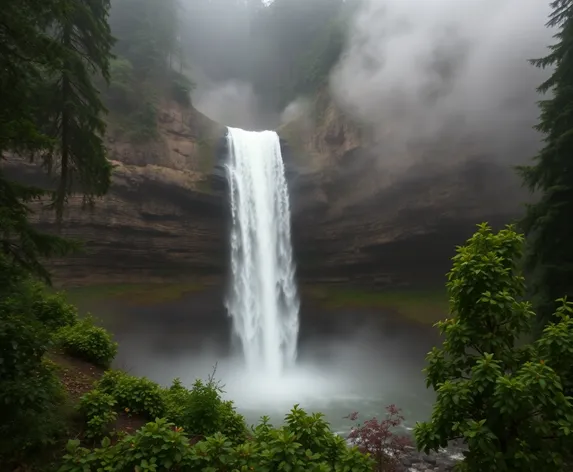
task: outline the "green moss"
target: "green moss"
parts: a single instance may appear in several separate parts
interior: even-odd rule
[[[155,284],[127,284],[105,285],[96,285],[81,287],[76,287],[67,289],[68,299],[74,303],[84,302],[92,300],[118,300],[133,305],[153,305],[177,300],[189,293],[200,291],[204,286],[200,284],[186,283],[159,283]]]
[[[362,290],[350,288],[342,288],[335,286],[322,286],[303,287],[303,293],[316,301],[323,307],[329,309],[348,308],[388,310],[412,320],[426,324],[432,324],[441,319],[445,318],[448,312],[448,300],[445,290],[428,290],[422,291],[406,290],[384,291]]]

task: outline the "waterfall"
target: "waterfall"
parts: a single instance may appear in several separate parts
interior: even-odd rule
[[[230,291],[227,301],[227,309],[233,321],[234,331],[239,339],[247,368],[263,375],[278,375],[295,362],[299,324],[299,301],[294,275],[295,270],[292,256],[289,195],[278,135],[273,131],[253,132],[229,127],[228,131],[229,157],[227,167],[232,223],[230,234],[231,254],[231,278]]]

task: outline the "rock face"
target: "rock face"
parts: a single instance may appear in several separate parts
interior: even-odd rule
[[[293,233],[300,277],[315,280],[332,280],[377,285],[415,285],[442,284],[456,246],[464,242],[475,230],[475,225],[485,221],[498,227],[518,217],[522,203],[526,198],[512,169],[508,166],[496,164],[491,156],[474,153],[469,148],[453,149],[447,147],[412,149],[409,155],[397,157],[395,162],[388,161],[388,152],[367,129],[349,121],[330,99],[323,94],[317,97],[311,117],[290,123],[278,131],[291,145],[299,163],[303,177],[294,192],[295,206]],[[436,153],[450,153],[457,157],[452,159],[435,159]]]
[[[484,156],[471,156],[445,167],[427,166],[423,156],[403,174],[388,172],[379,166],[379,147],[368,131],[345,118],[326,94],[319,94],[310,115],[278,129],[289,175],[293,214],[293,236],[299,276],[314,281],[340,281],[384,285],[441,284],[454,248],[473,232],[477,223],[484,221],[497,225],[508,222],[518,214],[523,195],[516,192],[517,182],[511,169],[494,165]],[[90,211],[82,211],[80,198],[70,198],[62,233],[85,241],[85,253],[54,262],[55,280],[69,284],[131,282],[226,275],[227,229],[224,163],[227,153],[224,127],[215,123],[192,108],[184,109],[172,103],[163,103],[160,108],[157,136],[143,142],[131,139],[115,125],[110,126],[107,143],[110,157],[117,166],[111,191]],[[49,182],[35,166],[11,160],[3,168],[9,176],[48,186]],[[53,215],[43,203],[33,207],[33,218],[39,226],[49,231],[55,230]]]
[[[192,109],[184,110],[173,104],[164,104],[160,110],[157,137],[138,143],[111,127],[107,142],[109,155],[116,167],[110,192],[90,210],[82,208],[81,197],[71,197],[64,213],[63,234],[85,241],[84,253],[52,262],[56,283],[75,284],[126,282],[136,282],[221,275],[225,271],[226,257],[225,203],[221,195],[211,191],[209,174],[216,157],[216,142],[224,132],[222,127]],[[50,181],[35,165],[9,160],[4,168],[7,175],[16,179],[43,186],[50,186]],[[34,204],[32,219],[39,227],[51,232],[55,231],[53,211],[49,210],[46,203]]]

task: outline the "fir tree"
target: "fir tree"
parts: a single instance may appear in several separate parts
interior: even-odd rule
[[[102,194],[110,183],[110,164],[105,158],[101,134],[104,128],[101,119],[102,107],[92,81],[94,73],[101,73],[106,77],[111,39],[107,22],[108,1],[20,0],[8,3],[0,9],[0,91],[0,159],[5,160],[20,155],[33,159],[39,156],[49,165],[54,163],[54,156],[60,157],[61,180],[55,192],[10,182],[0,168],[0,250],[10,263],[49,280],[48,274],[41,262],[42,257],[64,254],[77,248],[76,243],[38,232],[30,223],[28,202],[51,195],[59,209],[59,217],[64,200],[71,190],[72,177],[76,177],[79,190],[86,192],[88,198]],[[55,84],[60,84],[59,90],[54,90]]]
[[[64,12],[53,25],[54,35],[64,52],[61,68],[46,89],[47,97],[46,109],[49,126],[48,134],[56,139],[57,143],[53,152],[45,155],[45,162],[51,169],[56,162],[59,172],[59,184],[54,197],[57,219],[61,221],[64,204],[74,189],[73,185],[77,183],[87,201],[91,203],[94,197],[104,195],[109,188],[111,177],[111,164],[107,159],[103,136],[106,128],[103,116],[106,111],[94,82],[99,74],[109,83],[109,65],[113,40],[108,22],[110,0],[67,0]]]
[[[550,47],[551,53],[543,58],[530,61],[536,66],[542,68],[553,67],[553,74],[537,89],[542,93],[550,93],[551,97],[540,102],[540,121],[536,128],[545,135],[543,148],[535,158],[535,164],[519,168],[525,183],[531,190],[540,194],[539,200],[528,207],[527,214],[522,226],[528,240],[529,248],[526,260],[528,269],[531,273],[532,290],[540,327],[544,326],[551,318],[557,306],[556,300],[564,295],[573,296],[573,70],[573,0],[554,0],[551,5],[554,9],[546,26],[560,28],[555,37],[559,42]]]

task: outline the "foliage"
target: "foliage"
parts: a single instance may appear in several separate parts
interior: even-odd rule
[[[72,306],[67,304],[62,295],[47,293],[43,285],[31,279],[21,267],[12,265],[0,253],[0,274],[7,279],[0,286],[0,419],[0,463],[9,463],[23,454],[53,443],[63,432],[61,411],[63,406],[64,398],[62,387],[53,370],[44,360],[44,355],[51,345],[54,331],[59,327],[75,321],[76,312]]]
[[[386,418],[381,420],[374,418],[365,421],[352,428],[348,437],[349,441],[354,444],[360,449],[362,453],[369,454],[375,462],[375,471],[380,472],[400,470],[400,459],[405,455],[407,447],[411,445],[411,441],[407,436],[395,434],[393,430],[401,425],[404,419],[399,410],[395,405],[391,405],[386,408],[387,412]],[[355,421],[358,417],[358,413],[355,412],[348,416],[350,420]]]
[[[131,472],[135,470],[149,471],[192,470],[187,466],[190,453],[189,440],[180,429],[176,429],[173,424],[169,423],[164,419],[159,419],[154,422],[149,423],[132,435],[124,438],[113,446],[107,437],[102,442],[102,447],[90,451],[79,446],[79,441],[69,441],[68,446],[68,454],[64,456],[60,472],[83,472],[87,470],[112,470],[116,472]]]
[[[132,129],[133,129],[131,135],[132,139],[142,141],[148,140],[157,135],[157,108],[150,100],[145,100],[131,117]]]
[[[573,343],[571,325],[571,306],[564,301],[556,315],[561,321],[547,329],[538,343],[518,346],[519,337],[528,334],[533,315],[528,302],[521,300],[524,290],[524,280],[515,265],[522,253],[523,238],[510,227],[494,234],[486,224],[482,224],[465,246],[458,248],[448,282],[451,318],[437,324],[445,340],[441,349],[435,348],[428,354],[427,384],[436,390],[437,398],[430,422],[416,424],[415,437],[419,448],[427,451],[446,446],[449,439],[462,438],[469,447],[464,464],[464,470],[473,471],[493,470],[500,471],[560,471],[573,445],[573,407],[570,398],[563,394],[563,385],[567,378],[570,362],[562,363],[561,359],[570,358]]]
[[[110,394],[117,403],[117,407],[129,414],[143,415],[150,419],[164,416],[165,409],[165,400],[163,391],[159,385],[144,377],[135,377],[119,371],[107,371],[98,383],[97,388],[103,393]]]
[[[0,89],[11,93],[3,93],[0,102],[0,155],[3,160],[23,156],[32,159],[38,158],[50,171],[57,157],[62,157],[59,171],[60,179],[55,192],[11,182],[0,171],[0,249],[12,264],[18,265],[49,281],[49,276],[41,262],[41,258],[64,255],[78,249],[78,245],[57,237],[40,233],[29,224],[29,202],[50,196],[55,202],[61,216],[61,205],[72,190],[71,176],[75,175],[76,191],[84,192],[89,196],[102,193],[107,187],[94,185],[108,181],[110,166],[101,155],[96,159],[90,159],[92,146],[97,140],[93,132],[98,126],[101,109],[97,108],[91,84],[91,74],[97,70],[104,70],[107,54],[105,49],[98,49],[98,39],[106,33],[106,1],[90,2],[79,2],[68,0],[20,0],[3,6],[0,12]],[[58,84],[57,78],[62,78],[62,88],[65,76],[72,79],[71,87],[80,99],[80,104],[67,94],[58,105],[68,111],[65,117],[55,105],[62,95],[49,93],[50,88]],[[70,21],[75,21],[72,30],[63,28],[73,36],[73,44],[62,40],[62,25],[71,25]],[[68,160],[71,145],[76,149],[81,146],[81,154],[72,153]],[[86,108],[90,106],[88,123],[84,120]],[[62,146],[62,133],[66,133],[66,146]],[[76,130],[73,125],[81,122],[83,126]]]
[[[134,435],[126,437],[113,446],[105,439],[101,448],[90,450],[79,447],[79,441],[71,441],[60,472],[79,472],[85,470],[107,469],[119,472],[130,472],[134,470],[177,471],[245,471],[254,470],[264,472],[287,470],[294,472],[326,472],[330,471],[351,472],[372,472],[372,463],[369,457],[362,454],[355,448],[348,448],[343,439],[333,434],[320,415],[309,415],[295,407],[286,419],[287,425],[275,430],[265,420],[255,428],[253,437],[248,441],[235,445],[219,432],[192,446],[183,429],[162,419],[149,423]]]
[[[531,274],[530,288],[534,296],[535,309],[539,318],[538,326],[542,327],[550,320],[558,305],[555,300],[565,295],[571,298],[573,294],[573,247],[570,243],[573,238],[573,170],[570,164],[570,156],[573,149],[573,110],[569,105],[573,97],[573,58],[570,53],[573,42],[573,2],[569,0],[553,0],[551,4],[553,11],[547,25],[560,31],[554,36],[559,41],[550,47],[550,52],[546,57],[531,61],[535,66],[543,68],[553,67],[553,72],[549,79],[540,85],[539,92],[549,94],[550,98],[540,101],[541,117],[536,129],[545,134],[544,146],[536,157],[533,165],[518,168],[525,184],[539,195],[537,202],[528,206],[527,213],[522,225],[528,241],[527,268]]]
[[[68,302],[65,294],[61,292],[57,293],[46,293],[45,287],[41,284],[35,282],[31,287],[36,296],[31,297],[33,300],[32,309],[36,318],[50,330],[55,331],[60,328],[76,324],[78,320],[78,311],[76,307]]]
[[[191,390],[186,389],[181,383],[179,379],[175,379],[170,388],[166,390],[166,417],[171,421],[184,428],[186,432],[192,436],[210,436],[216,433],[220,432],[233,442],[241,442],[245,440],[247,431],[246,425],[243,417],[234,410],[232,403],[221,399],[221,389],[211,378],[206,382],[196,380]]]
[[[92,439],[96,439],[104,436],[110,424],[117,418],[117,413],[113,410],[117,403],[115,399],[110,395],[94,389],[81,397],[78,408],[86,422],[86,426],[85,437]]]
[[[184,106],[191,106],[191,99],[190,95],[194,85],[192,81],[188,77],[181,73],[172,70],[171,75],[171,94],[173,99],[180,104]]]
[[[154,95],[171,98],[184,106],[190,106],[190,94],[193,87],[192,81],[182,72],[183,68],[182,46],[179,36],[180,5],[174,0],[165,0],[159,3],[154,0],[117,0],[113,5],[110,18],[112,30],[118,41],[115,46],[116,58],[111,64],[111,79],[109,88],[101,84],[106,102],[112,111],[121,116],[133,140],[138,141],[151,139],[157,135],[157,113]],[[174,70],[178,65],[179,71]]]
[[[127,114],[133,113],[137,108],[141,98],[138,94],[136,88],[136,80],[133,67],[131,63],[127,58],[117,57],[110,61],[110,80],[108,88],[104,84],[100,84],[103,91],[106,105],[110,110],[118,113]]]
[[[24,369],[19,365],[17,375],[9,377],[2,376],[2,387],[0,391],[0,416],[2,420],[0,424],[0,463],[8,464],[45,446],[54,444],[65,431],[62,411],[65,399],[61,383],[50,366],[41,362]],[[0,338],[2,338],[4,333],[0,333]],[[0,339],[1,344],[5,341]]]
[[[17,266],[33,274],[43,278],[46,282],[50,282],[49,274],[41,262],[41,258],[57,256],[63,256],[78,250],[80,246],[77,242],[66,240],[56,236],[41,233],[32,226],[28,220],[30,212],[28,204],[49,194],[45,190],[33,187],[25,186],[6,180],[0,168],[0,250],[5,258],[4,266]]]
[[[75,324],[70,326],[66,326],[59,330],[56,335],[58,345],[69,355],[74,356],[103,367],[109,367],[117,352],[117,344],[112,339],[110,333],[103,328],[94,325],[94,321],[90,316],[82,319]]]
[[[175,0],[165,0],[160,3],[154,0],[116,0],[113,5],[110,18],[110,24],[114,35],[118,39],[115,49],[117,55],[125,58],[131,62],[139,80],[156,79],[163,76],[169,70],[175,56],[181,51],[179,40],[179,6]]]
[[[93,202],[93,197],[105,195],[111,182],[111,165],[107,159],[105,146],[102,138],[106,128],[102,115],[106,112],[92,76],[100,75],[107,81],[109,77],[109,63],[113,41],[108,21],[110,0],[94,0],[89,2],[81,1],[65,2],[63,15],[55,17],[50,26],[52,35],[65,53],[62,58],[61,68],[45,75],[47,80],[42,89],[43,102],[41,116],[43,126],[56,143],[52,150],[44,155],[44,162],[51,170],[56,164],[59,169],[59,183],[54,199],[58,220],[62,218],[63,207],[75,181],[80,183],[86,201]]]

